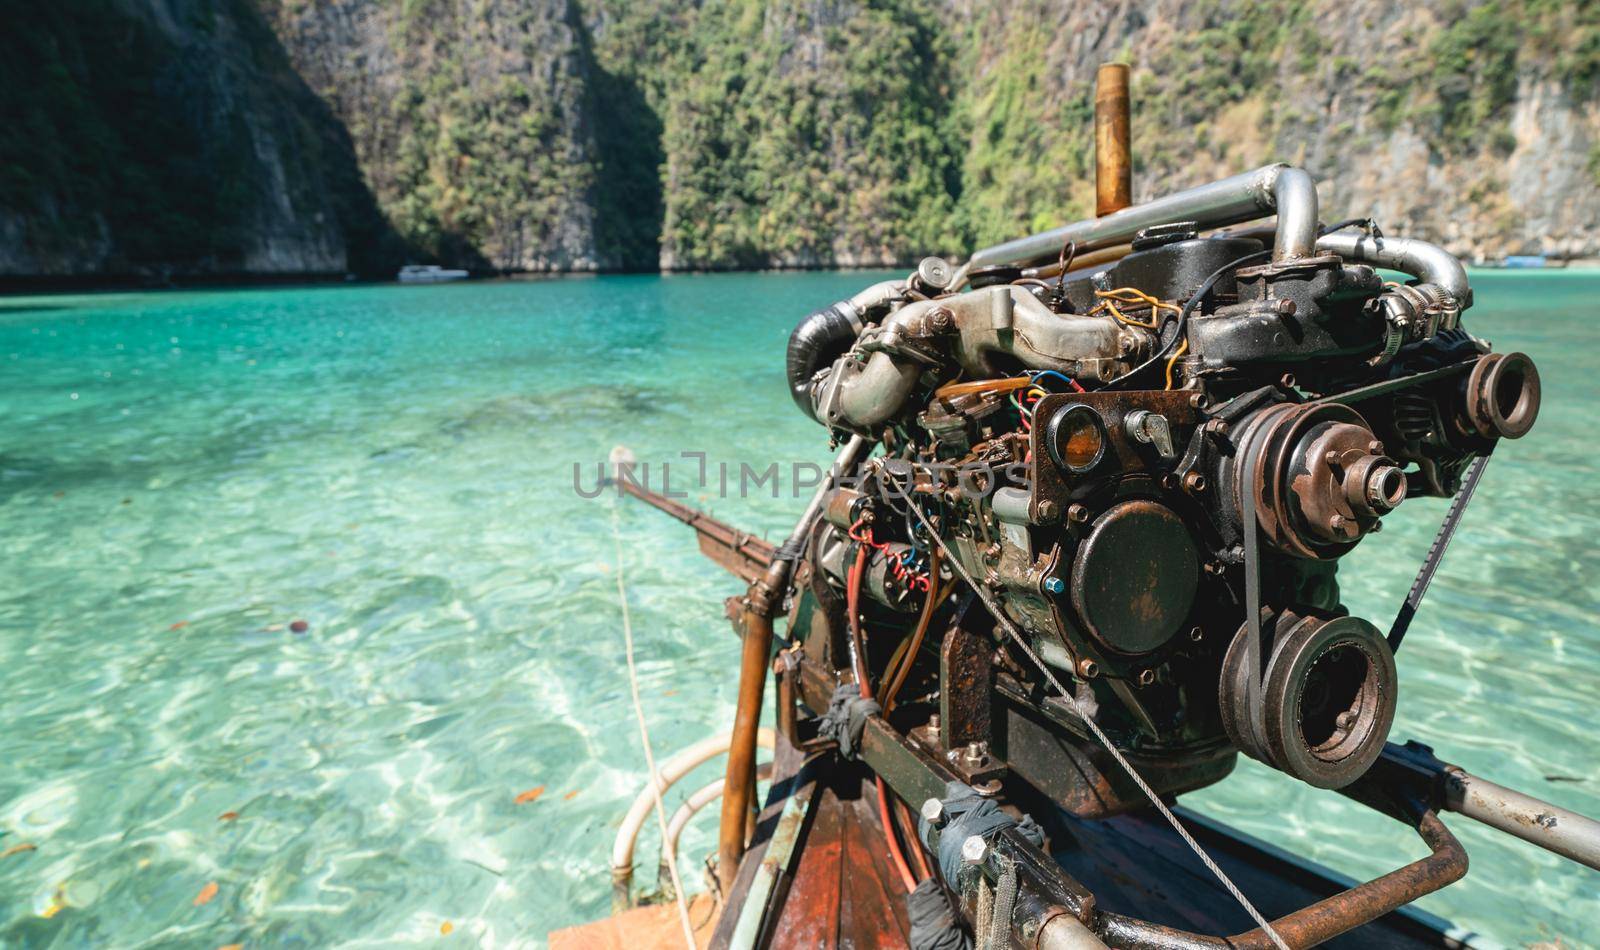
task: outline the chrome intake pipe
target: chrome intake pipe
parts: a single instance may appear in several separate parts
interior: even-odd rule
[[[1347,260],[1359,261],[1409,274],[1423,282],[1437,286],[1451,294],[1464,309],[1471,304],[1471,292],[1465,268],[1456,257],[1437,245],[1416,239],[1374,236],[1356,232],[1337,232],[1321,236],[1315,240],[1316,251],[1327,254],[1335,254]]]
[[[1005,375],[1009,366],[1063,371],[1086,381],[1105,381],[1127,369],[1128,358],[1145,339],[1127,332],[1111,317],[1055,313],[1026,288],[1014,285],[998,285],[962,294],[908,304],[862,335],[853,352],[838,359],[826,376],[812,387],[814,417],[828,426],[867,431],[900,413],[927,365],[904,354],[904,346],[932,346],[953,356],[970,380]]]
[[[1182,191],[1097,218],[1088,219],[977,251],[968,264],[969,269],[1000,265],[1024,265],[1056,257],[1070,240],[1078,253],[1129,242],[1141,229],[1188,220],[1203,229],[1222,227],[1278,214],[1273,261],[1287,261],[1315,255],[1317,240],[1318,199],[1313,178],[1302,169],[1279,163]]]

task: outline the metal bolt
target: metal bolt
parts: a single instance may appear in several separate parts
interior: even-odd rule
[[[942,290],[948,287],[951,279],[954,275],[950,264],[942,258],[929,256],[920,262],[917,269],[919,279],[929,287]]]
[[[943,332],[952,328],[954,324],[953,315],[949,309],[943,307],[939,307],[932,310],[928,315],[931,326],[936,331]]]
[[[941,800],[934,798],[929,798],[922,805],[920,811],[922,817],[931,825],[942,826],[945,819],[945,809]]]
[[[1043,588],[1046,592],[1055,595],[1063,594],[1067,586],[1061,577],[1052,575],[1044,579]]]
[[[1206,487],[1206,479],[1201,473],[1192,471],[1185,474],[1183,478],[1183,485],[1192,493],[1196,493],[1203,492]]]
[[[1057,517],[1058,511],[1056,503],[1050,500],[1044,500],[1039,503],[1038,510],[1040,519],[1045,522],[1051,522]]]
[[[979,864],[983,862],[989,849],[987,843],[981,836],[971,835],[963,841],[961,852],[963,861],[970,864]]]
[[[1201,642],[1204,638],[1204,632],[1202,628],[1198,626],[1194,626],[1189,633],[1189,639],[1193,642]]]
[[[1297,310],[1297,303],[1292,299],[1280,299],[1277,303],[1277,310],[1278,314],[1285,317],[1294,315]]]
[[[1137,681],[1140,686],[1151,686],[1155,681],[1156,677],[1155,670],[1147,669],[1139,672]]]
[[[1087,522],[1089,519],[1089,511],[1084,505],[1078,504],[1074,504],[1068,507],[1067,513],[1068,519],[1072,522],[1080,524]]]
[[[1207,405],[1209,401],[1205,393],[1195,392],[1189,398],[1190,406],[1197,409],[1203,408]]]
[[[1369,442],[1367,449],[1370,454],[1379,455],[1383,453],[1384,449],[1383,445],[1380,441],[1374,440]]]
[[[1094,678],[1098,673],[1098,665],[1091,659],[1085,658],[1079,661],[1077,669],[1080,676],[1085,679]]]

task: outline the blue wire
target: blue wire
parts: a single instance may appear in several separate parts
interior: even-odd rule
[[[1041,377],[1048,375],[1056,377],[1071,386],[1073,381],[1064,375],[1056,371],[1048,370],[1039,370],[1028,374],[1036,381]]]

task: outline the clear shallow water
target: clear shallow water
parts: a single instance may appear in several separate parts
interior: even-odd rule
[[[0,859],[0,944],[38,946],[538,945],[548,929],[604,915],[610,899],[606,860],[615,824],[645,775],[629,707],[614,586],[610,502],[577,496],[572,464],[584,463],[583,485],[614,443],[653,461],[701,450],[715,463],[825,461],[823,433],[791,408],[781,380],[781,346],[796,317],[873,279],[854,274],[575,279],[545,282],[0,299],[0,538],[8,571],[0,596],[0,851],[26,841],[38,849]],[[1569,807],[1600,815],[1600,746],[1588,731],[1600,693],[1600,505],[1588,414],[1600,401],[1600,337],[1592,318],[1600,274],[1478,274],[1473,330],[1539,360],[1547,393],[1535,433],[1499,453],[1400,659],[1403,690],[1395,736],[1428,740],[1446,759]],[[619,510],[645,701],[659,755],[728,726],[737,656],[720,604],[738,585],[697,555],[688,530],[636,504]],[[1472,875],[1422,906],[1512,944],[1554,939],[1593,946],[1600,876],[1453,819],[1474,860]],[[1411,832],[1246,762],[1232,779],[1185,802],[1353,875],[1373,876],[1423,853]],[[1383,624],[1393,613],[1444,509],[1442,501],[1409,504],[1342,574],[1351,608]],[[780,535],[798,511],[785,471],[783,496],[701,501],[740,525]],[[714,842],[714,808],[685,836],[685,874]],[[656,839],[647,830],[639,851],[639,880],[652,880]]]

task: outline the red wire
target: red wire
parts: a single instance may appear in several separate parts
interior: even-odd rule
[[[853,666],[860,693],[863,699],[871,699],[871,686],[866,673],[865,645],[859,618],[859,597],[861,584],[868,555],[868,548],[863,545],[858,548],[857,557],[851,569],[847,585],[847,609],[851,640],[854,647]]]
[[[917,867],[916,874],[919,882],[932,876],[931,870],[923,851],[922,843],[916,837],[916,822],[908,807],[902,799],[897,799],[898,813],[903,828],[907,829],[907,837],[911,853]]]
[[[857,556],[849,575],[847,586],[847,609],[852,641],[855,647],[855,674],[862,699],[872,698],[871,685],[866,675],[865,644],[860,625],[858,605],[861,582],[868,556],[868,546],[880,549],[886,548],[871,541],[870,528],[864,534],[858,533],[862,522],[857,522],[848,532],[849,536],[860,543]],[[908,892],[915,888],[916,880],[907,865],[889,819],[887,792],[881,776],[874,776],[878,793],[880,818],[892,861]]]
[[[863,546],[863,551],[867,548],[879,551],[889,559],[889,570],[894,577],[907,585],[908,589],[926,591],[931,590],[931,578],[925,574],[911,571],[899,556],[892,554],[889,543],[880,543],[875,541],[870,527],[863,528],[864,518],[853,524],[847,531],[847,536]]]
[[[886,786],[880,776],[875,776],[879,802],[879,814],[892,860],[908,893],[916,888],[917,881],[907,865],[904,855],[896,838],[890,819]]]

